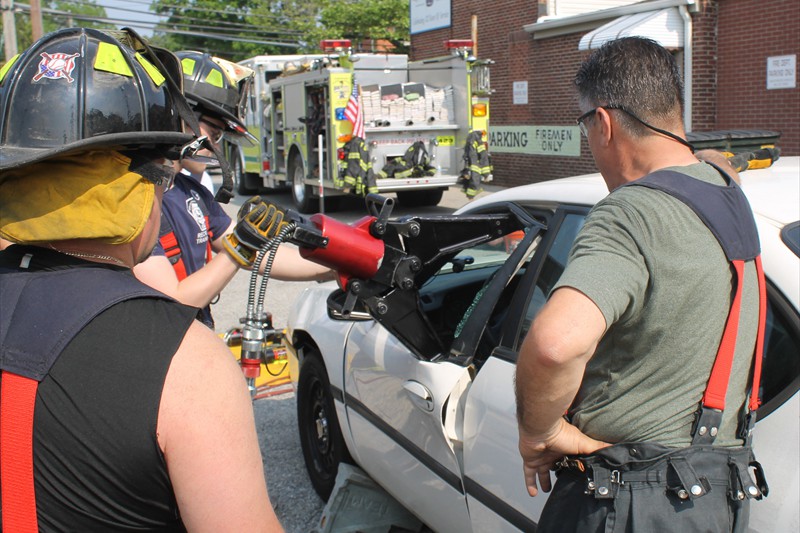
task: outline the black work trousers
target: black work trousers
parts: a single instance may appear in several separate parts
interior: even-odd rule
[[[594,533],[711,532],[746,532],[749,516],[749,499],[762,497],[768,491],[760,468],[749,447],[726,448],[711,446],[693,446],[685,448],[669,448],[653,443],[628,443],[615,445],[587,456],[570,457],[557,472],[558,478],[545,506],[537,529],[537,533],[566,532]],[[749,468],[756,468],[756,484],[751,478]]]

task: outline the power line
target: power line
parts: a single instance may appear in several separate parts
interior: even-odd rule
[[[112,7],[93,3],[89,0],[72,0],[77,4],[82,5],[103,7],[105,9],[112,9],[142,15],[149,15],[169,19],[161,22],[164,23],[171,23],[174,21],[191,21],[207,23],[209,19],[180,15],[175,12],[171,13],[156,13],[152,11],[144,11],[133,9]],[[217,24],[235,27],[246,31],[254,26],[245,22],[234,22],[222,20],[217,20]],[[214,14],[220,14],[242,18],[260,17],[261,16],[247,13],[230,11],[213,11]],[[254,33],[298,35],[302,32],[290,30],[274,30],[265,32],[257,31]],[[183,10],[188,12],[197,11],[206,12],[210,10],[202,8],[189,7]],[[213,29],[216,27],[209,27]]]
[[[219,27],[219,25],[226,26],[225,30],[241,31],[265,35],[277,35],[300,36],[301,32],[293,30],[276,30],[264,31],[256,29],[254,25],[247,23],[239,23],[227,21],[215,21],[217,26],[206,26],[198,23],[208,23],[210,20],[194,17],[189,17],[178,15],[172,15],[165,21],[160,24],[182,26],[190,28],[207,29],[224,29]],[[196,24],[187,24],[180,21],[196,21]]]
[[[70,18],[76,20],[99,23],[127,26],[138,28],[150,29],[161,33],[183,35],[233,42],[242,42],[254,44],[267,45],[290,48],[300,48],[300,44],[296,42],[276,41],[256,39],[252,39],[244,37],[227,35],[216,33],[210,33],[166,28],[162,27],[160,23],[155,23],[131,21],[73,13],[45,8],[42,8],[42,13],[57,17]],[[30,6],[25,4],[15,3],[15,11],[24,12],[30,12]]]
[[[217,10],[209,8],[204,8],[196,6],[186,6],[166,4],[158,4],[157,8],[162,8],[176,10],[180,11],[189,10],[214,14],[232,14],[244,17],[264,18],[276,21],[280,21],[284,19],[280,14],[264,13],[240,12],[227,10]]]
[[[218,14],[231,15],[240,17],[259,18],[269,19],[273,21],[280,21],[284,19],[280,14],[268,13],[255,13],[248,11],[219,10],[190,5],[184,5],[162,4],[158,3],[156,7],[168,10],[171,9],[173,13],[190,10],[189,11],[203,12],[213,14]],[[123,10],[123,8],[94,4],[89,0],[72,0],[75,4],[92,5],[99,5],[100,7]],[[141,1],[129,0],[125,3],[136,3],[149,6],[154,5],[147,1]],[[148,13],[160,16],[164,16],[163,14],[149,9]]]

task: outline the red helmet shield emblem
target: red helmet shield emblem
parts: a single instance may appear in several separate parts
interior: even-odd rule
[[[75,58],[80,55],[79,53],[73,54],[56,53],[52,54],[45,53],[41,53],[42,60],[39,64],[39,72],[34,76],[32,81],[35,82],[43,78],[56,79],[63,78],[71,83],[74,81],[71,74],[75,67]]]

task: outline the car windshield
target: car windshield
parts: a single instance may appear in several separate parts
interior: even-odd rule
[[[505,262],[524,236],[524,231],[518,231],[497,239],[468,249],[461,252],[454,258],[440,269],[439,275],[468,270],[499,266]]]

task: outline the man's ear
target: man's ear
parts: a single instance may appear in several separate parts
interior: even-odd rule
[[[614,137],[620,133],[620,130],[612,119],[610,114],[604,107],[598,107],[593,118],[596,122],[595,126],[597,129],[596,134],[598,142],[603,146],[608,146]]]

